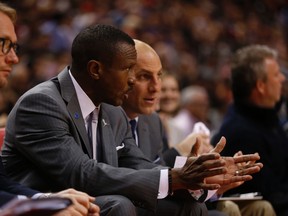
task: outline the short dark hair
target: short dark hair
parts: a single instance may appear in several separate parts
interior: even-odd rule
[[[232,60],[231,69],[231,84],[233,95],[235,102],[243,102],[247,101],[250,95],[258,80],[267,80],[267,74],[265,70],[264,63],[265,59],[270,58],[277,59],[277,52],[273,49],[265,45],[250,45],[237,50]]]
[[[106,66],[112,63],[115,55],[119,51],[118,48],[119,43],[126,43],[135,46],[133,39],[129,35],[122,31],[114,27],[109,25],[98,24],[96,25],[90,26],[82,30],[75,38],[72,44],[72,49],[71,53],[72,57],[72,68],[75,70],[85,70],[88,62],[91,60],[96,60],[102,63]]]

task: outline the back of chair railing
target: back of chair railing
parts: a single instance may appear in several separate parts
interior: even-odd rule
[[[5,127],[1,127],[0,130],[0,151],[1,151],[3,143],[4,143],[5,129]]]

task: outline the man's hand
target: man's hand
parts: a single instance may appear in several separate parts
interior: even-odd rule
[[[260,171],[263,166],[263,163],[256,163],[256,161],[260,159],[259,153],[245,155],[241,154],[236,155],[233,157],[221,157],[220,154],[224,148],[226,143],[226,138],[222,137],[215,147],[208,153],[199,155],[201,140],[196,137],[196,141],[192,148],[185,164],[182,168],[173,169],[171,170],[172,180],[172,190],[183,189],[189,189],[193,190],[204,189],[213,190],[221,187],[225,190],[238,186],[244,182],[252,179],[251,173],[252,174]]]
[[[256,161],[260,159],[260,157],[258,153],[254,153],[256,154],[249,154],[245,155],[241,154],[237,154],[233,157],[223,157],[221,158],[225,160],[225,166],[227,170],[227,172],[225,175],[221,175],[210,177],[206,179],[206,183],[213,184],[227,185],[233,183],[251,180],[252,178],[251,174],[253,174],[259,172],[263,166],[263,164],[261,163],[256,163]],[[221,152],[224,148],[226,143],[226,139],[222,136],[219,142],[218,142],[216,146],[211,152],[215,152],[220,154]],[[238,184],[234,185],[235,186]]]
[[[221,187],[217,190],[217,194],[220,195],[224,194],[225,192],[229,190],[237,187],[243,184],[245,182],[243,181],[237,181],[239,182],[235,182],[227,185],[221,185]],[[234,156],[238,156],[243,155],[241,151],[240,151],[236,153],[235,152]],[[245,163],[242,163],[242,165],[245,165]]]
[[[203,154],[197,157],[200,146],[200,142],[199,139],[196,139],[196,143],[193,146],[190,153],[191,156],[188,158],[185,164],[182,168],[177,169],[173,168],[171,172],[172,178],[172,190],[183,189],[190,189],[194,190],[201,189],[205,189],[212,190],[217,189],[221,186],[217,183],[206,183],[204,179],[217,175],[223,175],[227,173],[227,169],[225,167],[225,160],[222,159],[219,154],[215,152]]]
[[[100,209],[97,205],[92,203],[93,202],[95,201],[95,198],[90,196],[87,194],[83,192],[77,191],[73,189],[68,189],[57,193],[52,195],[52,196],[59,197],[64,197],[69,198],[72,200],[73,204],[66,209],[60,212],[55,214],[54,216],[79,216],[83,215],[88,216],[86,215],[93,216],[100,216]]]

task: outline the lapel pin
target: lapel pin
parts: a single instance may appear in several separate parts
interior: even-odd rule
[[[79,113],[74,113],[74,118],[77,119],[79,118]]]
[[[107,124],[108,126],[108,123],[106,123],[105,119],[102,119],[103,124],[104,128]]]

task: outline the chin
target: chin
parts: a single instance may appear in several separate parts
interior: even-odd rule
[[[145,109],[147,110],[142,110],[141,114],[145,115],[149,115],[153,113],[155,110],[153,109]]]
[[[121,106],[123,104],[123,100],[107,100],[102,102],[115,106]]]
[[[7,79],[3,79],[5,78],[1,79],[0,80],[0,88],[1,88],[5,87],[8,83]]]
[[[124,103],[117,101],[119,102],[116,102],[113,104],[110,105],[116,106],[120,106]]]

